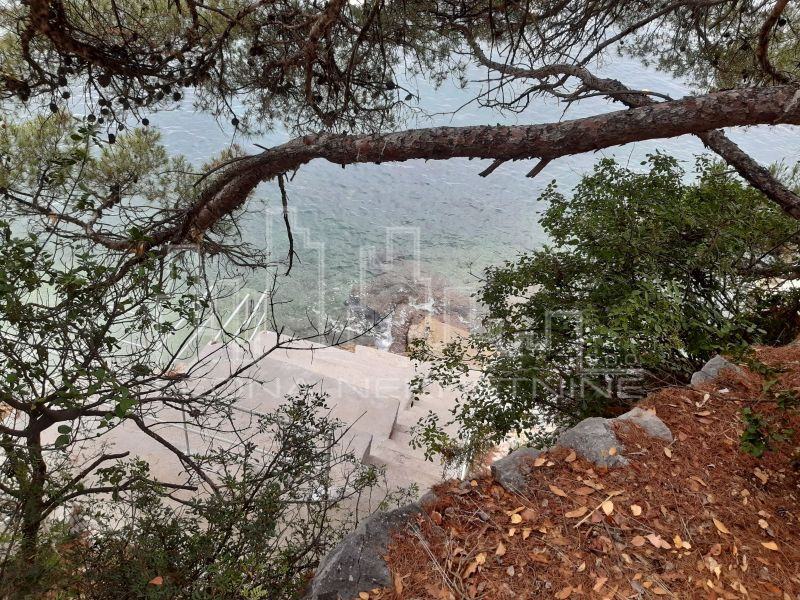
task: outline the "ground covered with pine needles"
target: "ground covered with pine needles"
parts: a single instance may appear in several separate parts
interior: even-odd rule
[[[788,600],[800,599],[800,538],[797,437],[800,433],[800,419],[787,402],[800,396],[800,345],[756,349],[754,366],[738,374],[729,371],[701,389],[667,388],[648,397],[639,406],[655,410],[676,437],[671,444],[649,437],[635,426],[625,425],[616,430],[631,464],[624,468],[601,469],[562,448],[536,458],[527,491],[512,495],[497,484],[488,473],[467,482],[448,482],[436,489],[436,498],[408,528],[395,534],[387,556],[395,586],[362,594],[362,598],[460,600],[464,599],[601,598],[777,598]],[[763,415],[775,437],[761,458],[742,452],[741,441],[746,425],[742,412],[748,408]]]

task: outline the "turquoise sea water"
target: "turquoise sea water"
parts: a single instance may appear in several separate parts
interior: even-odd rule
[[[547,182],[555,179],[567,190],[602,156],[612,156],[635,167],[647,154],[659,150],[678,156],[690,172],[695,155],[703,152],[702,144],[692,136],[638,143],[590,154],[564,158],[551,163],[534,181],[525,177],[533,163],[523,162],[504,165],[486,179],[477,175],[489,162],[461,159],[340,167],[319,160],[302,167],[288,186],[297,251],[301,261],[281,283],[284,297],[293,301],[283,309],[289,319],[304,320],[307,311],[315,315],[342,315],[345,301],[360,278],[369,279],[374,273],[373,260],[400,259],[418,261],[421,273],[442,274],[453,286],[468,292],[476,287],[475,272],[544,243],[543,235],[537,224],[538,197]],[[421,109],[436,116],[413,118],[407,126],[538,123],[588,116],[603,111],[618,110],[622,107],[600,99],[578,103],[565,114],[556,102],[537,101],[521,114],[506,115],[471,104],[449,115],[467,101],[477,87],[466,91],[449,84],[437,90],[419,87]],[[211,116],[195,112],[188,98],[180,108],[152,116],[151,123],[161,131],[167,148],[199,164],[235,141],[249,151],[258,152],[254,143],[270,147],[292,137],[283,130],[255,139],[242,139],[228,124],[219,125]],[[247,240],[272,250],[277,258],[285,256],[286,242],[276,185],[262,184],[241,223]],[[795,162],[800,156],[800,127],[778,126],[731,130],[729,135],[763,164],[778,161]],[[618,59],[600,71],[632,86],[660,91],[678,97],[690,91],[679,81],[628,60]],[[267,281],[255,276],[247,284],[247,289],[258,290],[269,286]]]

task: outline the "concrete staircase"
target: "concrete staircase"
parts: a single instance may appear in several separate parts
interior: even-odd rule
[[[423,450],[410,447],[410,430],[419,419],[433,410],[445,422],[454,403],[453,394],[438,388],[412,406],[408,385],[415,373],[413,363],[406,357],[364,346],[356,346],[354,351],[296,340],[289,344],[290,349],[282,348],[272,351],[246,372],[247,384],[240,390],[237,408],[245,415],[255,415],[273,410],[302,384],[316,384],[318,389],[328,395],[332,415],[350,427],[346,441],[350,451],[364,463],[384,467],[389,488],[405,487],[415,483],[422,492],[443,478],[442,464],[425,460]],[[211,344],[202,353],[214,366],[202,375],[204,380],[213,381],[226,377],[242,365],[272,348],[279,338],[274,332],[256,334],[250,341],[249,347],[232,348]]]

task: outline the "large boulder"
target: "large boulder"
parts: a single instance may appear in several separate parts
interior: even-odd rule
[[[598,417],[588,418],[562,433],[557,440],[555,446],[572,449],[584,458],[602,467],[626,466],[630,461],[624,456],[624,446],[616,435],[616,426],[621,423],[631,423],[640,427],[649,435],[669,442],[673,442],[673,435],[664,422],[656,416],[655,412],[637,407],[613,419],[607,419]],[[492,464],[492,473],[495,480],[510,493],[518,493],[524,491],[530,476],[534,460],[543,451],[528,447],[518,449]]]
[[[573,449],[578,454],[584,458],[601,466],[610,467],[628,464],[628,460],[621,455],[623,448],[614,431],[611,420],[598,417],[585,419],[559,436],[556,443],[557,446]]]
[[[524,447],[516,450],[505,457],[494,462],[491,467],[492,474],[495,480],[504,488],[508,491],[514,493],[521,492],[526,488],[533,462],[543,451],[534,448]]]
[[[350,600],[358,597],[358,594],[376,588],[390,587],[393,583],[390,571],[384,559],[394,529],[401,527],[420,511],[419,504],[412,504],[387,512],[375,513],[366,519],[351,533],[344,538],[321,562],[306,596],[306,600]]]
[[[561,447],[570,448],[586,459],[600,466],[607,467],[623,466],[629,463],[628,459],[623,455],[624,446],[618,438],[616,434],[615,426],[621,423],[631,423],[640,427],[649,435],[669,442],[673,441],[672,433],[663,421],[656,416],[655,412],[641,409],[637,407],[613,419],[606,419],[597,417],[585,419],[572,428],[564,432],[558,439],[556,445]]]
[[[738,366],[732,363],[720,355],[715,355],[703,366],[701,370],[694,373],[691,378],[691,386],[696,387],[713,380],[724,370],[731,370],[741,375],[742,369]]]

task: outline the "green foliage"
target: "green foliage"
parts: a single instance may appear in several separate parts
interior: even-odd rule
[[[453,417],[460,427],[460,443],[488,436],[496,442],[509,433],[545,438],[554,426],[569,425],[585,417],[618,412],[652,386],[686,382],[690,374],[715,352],[737,352],[758,341],[779,343],[791,340],[798,330],[797,311],[800,299],[797,291],[779,285],[784,277],[797,277],[798,224],[718,164],[699,158],[696,179],[690,182],[676,160],[656,153],[647,159],[645,172],[637,172],[605,159],[566,197],[553,182],[541,196],[547,207],[540,221],[553,244],[486,271],[484,285],[477,296],[486,308],[485,330],[450,346],[438,357],[422,344],[414,348],[417,358],[435,360],[426,380],[452,386],[454,375],[472,369],[480,374],[478,382],[456,383],[462,397]],[[444,445],[435,423],[428,422],[417,430],[420,444]]]
[[[334,448],[343,435],[343,424],[328,417],[326,397],[311,386],[305,386],[274,412],[260,418],[259,427],[272,433],[273,444],[265,448],[246,446],[212,457],[227,473],[222,496],[185,494],[181,503],[165,502],[159,491],[145,486],[119,494],[114,503],[104,502],[84,506],[76,516],[92,534],[62,527],[51,527],[48,532],[52,545],[36,561],[37,593],[48,592],[56,597],[107,600],[120,598],[233,599],[256,597],[284,600],[299,598],[315,565],[340,538],[354,527],[360,501],[382,479],[379,469],[361,464],[352,454]],[[11,595],[32,574],[30,565],[22,566],[14,556],[3,585]],[[384,509],[409,500],[404,493],[386,496],[378,508]],[[128,471],[114,467],[105,472],[107,480],[122,480]],[[120,518],[120,514],[131,511],[135,518]]]
[[[740,446],[742,451],[759,458],[767,451],[772,449],[774,444],[788,441],[793,435],[793,431],[789,429],[776,429],[772,420],[749,407],[744,407],[741,412],[744,428],[740,438]]]
[[[97,128],[59,113],[48,118],[4,125],[0,135],[0,416],[0,596],[14,598],[239,598],[269,590],[269,598],[295,598],[320,557],[364,514],[381,504],[372,490],[383,481],[380,470],[364,466],[346,449],[344,425],[330,418],[324,395],[306,386],[273,413],[234,418],[242,382],[234,375],[188,381],[188,373],[207,374],[235,334],[230,334],[207,355],[185,346],[198,325],[211,316],[211,301],[237,284],[241,271],[218,242],[212,255],[198,246],[150,245],[152,230],[184,214],[191,189],[200,183],[181,158],[169,158],[153,132],[131,131],[111,146],[99,142]],[[139,435],[176,466],[154,468],[134,452],[115,452],[115,443]],[[163,437],[164,424],[180,423],[204,434],[202,450],[184,451]],[[262,266],[258,253],[239,246],[253,268]],[[76,529],[68,515],[80,514],[82,526]],[[187,374],[175,375],[179,358]]]

